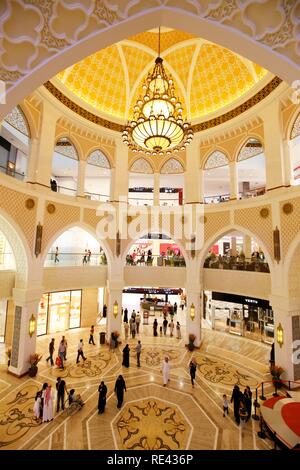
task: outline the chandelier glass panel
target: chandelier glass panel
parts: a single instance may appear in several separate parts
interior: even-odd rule
[[[169,154],[183,150],[191,141],[193,137],[193,131],[190,124],[182,118],[183,110],[182,105],[175,94],[174,82],[171,76],[168,76],[163,65],[163,60],[160,56],[160,28],[159,31],[159,50],[152,73],[149,73],[142,87],[143,93],[143,97],[138,99],[133,110],[133,119],[127,123],[126,127],[123,132],[123,140],[133,152],[137,152],[154,155],[160,155]]]

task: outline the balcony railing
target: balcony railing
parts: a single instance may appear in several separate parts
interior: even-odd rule
[[[89,256],[82,253],[71,253],[61,252],[56,257],[55,253],[48,253],[45,263],[44,267],[57,266],[98,266],[102,265],[103,266],[107,265],[106,255],[102,254],[92,254]]]
[[[260,187],[262,188],[257,188],[239,193],[239,199],[246,199],[255,197],[263,195],[266,191],[266,187]],[[225,194],[210,196],[205,196],[204,199],[205,204],[218,203],[226,202],[230,200],[230,194],[227,193]]]
[[[270,272],[268,264],[265,261],[258,258],[253,258],[231,257],[224,257],[220,256],[220,257],[213,258],[209,257],[205,260],[204,264],[204,268],[233,270],[250,271],[269,273]]]
[[[129,253],[126,257],[126,266],[146,266],[169,267],[186,267],[184,257],[176,255],[172,256],[166,256],[154,255],[150,256],[144,255],[146,256],[139,255],[134,258]]]
[[[85,192],[85,197],[90,200],[93,200],[103,202],[108,202],[109,200],[109,196],[107,195],[96,193]]]
[[[19,172],[14,170],[0,165],[0,172],[7,175],[17,179],[21,181],[23,181],[25,178],[25,173],[19,173]]]

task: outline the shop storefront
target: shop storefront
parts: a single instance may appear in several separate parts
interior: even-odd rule
[[[45,293],[40,301],[37,322],[37,336],[58,332],[80,327],[81,323],[81,310],[82,290],[71,290],[73,291],[68,291]]]
[[[7,299],[0,299],[0,343],[4,343],[5,339],[6,322],[7,314],[7,306],[8,304]]]
[[[252,298],[230,294],[216,292],[204,291],[204,317],[207,323],[214,329],[249,338],[254,340],[261,341],[272,344],[274,340],[274,317],[272,309],[268,301],[263,299]]]

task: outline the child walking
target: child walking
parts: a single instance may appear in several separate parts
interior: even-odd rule
[[[223,417],[225,417],[225,413],[229,414],[229,403],[227,397],[227,396],[225,393],[223,396]]]

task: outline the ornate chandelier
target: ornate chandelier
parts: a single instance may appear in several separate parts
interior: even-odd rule
[[[133,152],[137,152],[154,155],[160,155],[169,154],[183,150],[191,141],[193,137],[193,131],[189,122],[184,121],[182,116],[183,110],[182,105],[175,95],[174,80],[166,74],[163,64],[163,60],[160,56],[160,27],[159,29],[159,39],[158,56],[155,61],[153,72],[148,74],[147,78],[142,87],[144,94],[143,98],[139,98],[134,107],[133,119],[127,123],[126,127],[123,132],[123,140]]]

